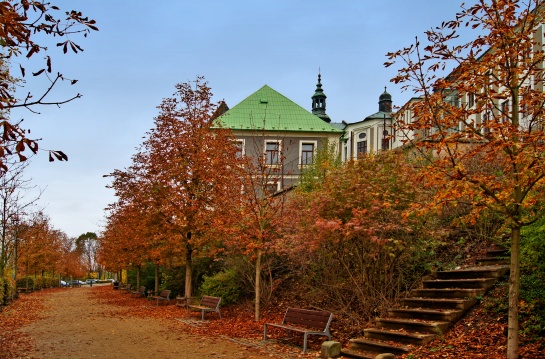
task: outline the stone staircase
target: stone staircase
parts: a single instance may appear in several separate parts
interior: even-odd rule
[[[432,279],[423,281],[423,288],[411,291],[411,296],[401,301],[401,307],[388,310],[388,316],[384,318],[376,318],[375,323],[376,328],[364,329],[364,337],[349,340],[349,349],[343,349],[340,353],[346,357],[366,359],[372,359],[382,353],[390,353],[396,355],[402,355],[410,352],[412,347],[426,344],[439,337],[454,323],[458,320],[477,302],[477,298],[485,294],[503,276],[508,272],[508,253],[503,250],[490,250],[484,258],[480,258],[476,261],[480,266],[449,271],[439,271],[434,273]]]

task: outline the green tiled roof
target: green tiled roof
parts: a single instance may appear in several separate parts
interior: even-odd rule
[[[364,121],[368,120],[381,119],[387,118],[385,119],[391,119],[392,117],[392,113],[380,111],[376,113],[369,116],[364,119]]]
[[[306,132],[323,132],[340,133],[343,131],[338,130],[276,91],[265,85],[238,104],[216,119],[225,127],[235,130],[293,131]]]

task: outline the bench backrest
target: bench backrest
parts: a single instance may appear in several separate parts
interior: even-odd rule
[[[221,297],[215,297],[207,296],[203,296],[201,300],[201,306],[204,306],[213,308],[217,309],[218,308],[221,301]]]
[[[169,299],[169,298],[171,291],[172,290],[162,290],[159,296],[164,298]]]
[[[333,313],[324,311],[314,310],[301,309],[297,308],[288,308],[285,314],[282,324],[294,324],[315,329],[321,330],[325,332],[327,331],[333,317]]]
[[[138,291],[139,293],[144,294],[145,294],[146,290],[146,287],[145,286],[141,286]]]

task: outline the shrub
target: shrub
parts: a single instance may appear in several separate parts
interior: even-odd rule
[[[238,300],[241,295],[241,282],[240,277],[235,269],[228,269],[211,276],[204,276],[204,281],[200,288],[200,293],[207,295],[221,297],[223,305],[234,303]]]
[[[521,253],[521,278],[520,297],[521,337],[525,340],[533,340],[543,338],[545,334],[545,241],[543,241],[543,232],[545,229],[545,218],[522,230]]]
[[[23,278],[19,278],[16,283],[16,287],[21,287],[19,288],[25,287],[26,289],[27,285],[27,279],[28,281],[28,287],[29,289],[33,289],[35,287],[34,284],[34,278],[32,277],[21,277]]]
[[[14,296],[15,292],[15,287],[14,282],[11,278],[7,277],[2,277],[4,278],[0,278],[0,301],[5,305],[7,305],[12,297]]]

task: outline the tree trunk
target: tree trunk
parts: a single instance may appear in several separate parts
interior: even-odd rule
[[[192,250],[193,252],[191,245],[189,241],[191,238],[191,232],[189,232],[187,236],[188,240],[186,244],[186,256],[185,261],[186,259],[185,270],[185,297],[188,298],[192,296]]]
[[[155,265],[155,290],[154,288],[155,293],[158,293],[159,291],[159,266],[157,262]]]
[[[136,269],[136,287],[138,291],[140,287],[140,279],[141,267],[139,264]]]
[[[261,291],[261,264],[262,254],[261,249],[257,251],[256,261],[255,284],[255,320],[256,322],[260,320],[260,313]]]
[[[508,323],[507,359],[517,359],[518,357],[519,331],[518,308],[520,281],[520,227],[512,228],[511,241],[510,277],[509,280],[509,300]]]

